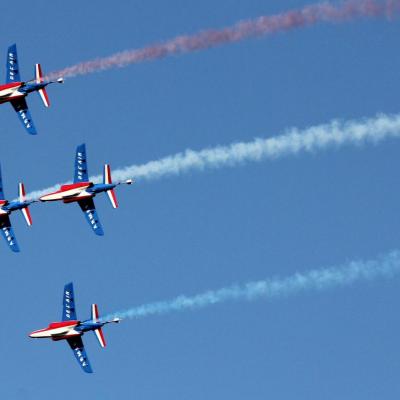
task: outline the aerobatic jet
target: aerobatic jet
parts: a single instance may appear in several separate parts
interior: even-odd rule
[[[26,82],[21,81],[18,61],[16,45],[14,44],[8,47],[6,69],[6,84],[0,86],[0,104],[10,102],[28,133],[35,136],[37,132],[28,108],[25,97],[30,93],[36,91],[38,92],[45,106],[50,107],[49,99],[45,87],[52,83],[63,83],[63,78],[59,78],[55,81],[44,81],[40,64],[35,64],[35,77],[33,80]]]
[[[15,201],[11,201],[5,200],[3,189],[1,171],[0,167],[0,229],[3,236],[10,248],[14,252],[19,252],[20,250],[12,228],[9,216],[13,211],[20,210],[24,217],[28,226],[32,226],[32,220],[28,206],[35,201],[26,201],[25,189],[23,183],[19,183],[19,199]]]
[[[114,189],[117,186],[121,184],[132,184],[132,178],[122,182],[112,183],[111,170],[108,164],[104,164],[103,183],[95,184],[89,180],[87,165],[86,150],[85,144],[80,144],[76,150],[75,163],[74,180],[72,184],[62,185],[58,191],[47,194],[39,198],[41,202],[52,201],[62,201],[65,203],[77,202],[78,203],[94,233],[100,236],[104,234],[103,229],[99,220],[93,199],[98,193],[106,192],[113,208],[117,208],[118,204]]]
[[[99,319],[98,308],[96,304],[92,304],[91,309],[91,319],[83,321],[77,320],[73,287],[72,282],[64,286],[63,301],[62,322],[51,322],[47,328],[34,331],[28,335],[32,338],[51,338],[53,341],[66,340],[73,351],[77,360],[84,372],[89,373],[93,372],[83,344],[82,338],[83,334],[89,331],[93,331],[101,347],[104,348],[106,344],[102,330],[103,325],[110,323],[120,323],[120,318],[114,318],[106,321]]]

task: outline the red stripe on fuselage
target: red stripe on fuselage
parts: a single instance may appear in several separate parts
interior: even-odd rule
[[[0,91],[3,90],[15,87],[18,87],[22,85],[22,82],[14,82],[12,83],[11,83],[0,85]]]
[[[66,327],[75,326],[79,324],[81,322],[77,320],[73,320],[71,321],[53,322],[49,324],[50,325],[46,328],[33,331],[31,334],[39,333],[40,332],[45,332],[54,329]]]
[[[86,187],[93,186],[93,183],[91,182],[78,182],[80,183],[75,183],[71,184],[63,185],[60,187],[60,191],[59,192],[70,190],[72,189]]]
[[[47,329],[52,329],[57,328],[71,326],[76,325],[81,321],[76,320],[72,320],[70,321],[54,322],[50,323]]]

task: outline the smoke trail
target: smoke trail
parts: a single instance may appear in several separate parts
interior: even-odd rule
[[[347,0],[335,6],[325,2],[311,5],[305,7],[270,16],[261,16],[255,19],[241,21],[232,26],[217,30],[206,30],[193,35],[179,36],[168,41],[139,49],[135,49],[117,53],[105,58],[100,58],[80,63],[49,74],[46,79],[54,79],[60,76],[71,77],[92,73],[97,71],[123,67],[128,65],[167,57],[173,55],[206,49],[229,43],[237,42],[248,38],[269,35],[302,27],[313,25],[320,22],[339,22],[362,17],[378,17],[383,16],[390,17],[398,13],[400,6],[400,0],[387,0],[383,1],[373,0]]]
[[[374,118],[342,122],[335,120],[329,123],[315,126],[302,130],[295,128],[288,129],[286,133],[282,135],[263,139],[259,138],[249,142],[240,142],[231,144],[227,146],[219,146],[198,151],[190,150],[140,165],[134,165],[113,171],[113,177],[115,181],[128,179],[132,177],[137,180],[144,179],[150,180],[167,176],[178,175],[193,170],[201,171],[211,168],[233,167],[248,162],[258,162],[269,159],[274,159],[288,155],[294,155],[300,152],[312,152],[325,149],[329,147],[337,147],[349,144],[360,144],[366,142],[377,143],[389,137],[400,137],[400,114],[392,115],[381,114]],[[52,187],[29,193],[27,197],[34,200],[46,193],[57,190],[59,184]],[[89,178],[95,182],[99,181],[103,178],[99,175]]]
[[[183,295],[168,301],[161,301],[142,305],[126,310],[113,313],[102,318],[106,320],[116,317],[123,318],[139,318],[179,311],[198,309],[230,301],[253,301],[259,299],[272,299],[296,295],[303,292],[317,292],[335,288],[349,286],[358,282],[371,281],[380,278],[392,278],[400,272],[400,251],[396,250],[375,260],[363,261],[354,261],[342,266],[313,270],[303,273],[298,273],[283,279],[275,278],[246,283],[245,285],[236,285],[202,293],[191,297]]]

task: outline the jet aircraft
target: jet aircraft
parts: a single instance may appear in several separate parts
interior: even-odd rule
[[[45,106],[50,107],[49,99],[45,87],[52,83],[63,83],[63,78],[59,78],[55,81],[45,81],[44,82],[40,64],[35,64],[35,77],[33,80],[26,82],[21,81],[18,61],[16,45],[14,44],[8,47],[6,69],[6,84],[0,86],[0,104],[10,102],[28,133],[35,136],[37,132],[31,117],[25,98],[29,93],[36,91],[38,92]]]
[[[58,191],[44,195],[39,198],[41,202],[52,201],[62,201],[65,203],[79,202],[78,203],[94,233],[98,235],[104,235],[103,229],[99,220],[93,199],[98,193],[106,192],[113,208],[117,208],[118,204],[114,190],[115,187],[121,184],[132,184],[132,178],[122,182],[112,183],[111,170],[108,164],[104,164],[103,183],[97,184],[89,181],[87,165],[86,148],[85,144],[81,144],[76,148],[74,182],[71,184],[62,185]]]
[[[103,326],[109,323],[119,323],[121,320],[117,318],[105,321],[99,319],[98,308],[96,304],[92,304],[91,309],[91,319],[83,321],[77,320],[73,287],[72,282],[64,286],[63,301],[62,322],[51,322],[47,328],[34,331],[28,335],[32,338],[51,338],[53,341],[66,340],[73,351],[77,360],[84,372],[89,373],[93,372],[83,344],[82,338],[83,334],[89,331],[93,331],[101,347],[104,348],[106,344],[102,330]]]
[[[19,183],[19,199],[16,201],[11,201],[5,200],[3,189],[1,171],[0,167],[0,229],[2,234],[4,238],[8,244],[10,249],[14,252],[19,252],[20,250],[12,228],[9,216],[12,212],[20,209],[24,217],[28,226],[32,226],[32,220],[28,206],[35,201],[26,201],[25,189],[23,183]]]

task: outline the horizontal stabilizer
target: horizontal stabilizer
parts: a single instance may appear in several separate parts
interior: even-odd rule
[[[45,88],[41,88],[43,89],[39,89],[38,92],[46,108],[50,106],[50,104],[47,92]]]
[[[106,344],[103,333],[101,328],[99,328],[94,330],[95,335],[98,340],[100,345],[102,348],[106,347]],[[98,322],[99,320],[99,314],[97,304],[92,304],[91,309],[91,318],[93,322]]]
[[[32,226],[32,219],[29,208],[27,207],[25,207],[21,209],[21,211],[25,219],[28,226]]]
[[[45,88],[44,87],[40,89],[39,88],[38,92],[46,108],[50,106],[48,95]],[[38,83],[38,84],[43,82],[43,76],[40,64],[35,64],[35,82]]]
[[[106,344],[103,333],[101,328],[94,330],[95,335],[97,338],[101,347],[104,348],[106,347]]]
[[[25,219],[28,226],[32,226],[32,219],[28,205],[27,206],[21,209],[21,211]],[[26,198],[26,194],[25,190],[24,185],[23,183],[19,183],[19,200],[21,203],[25,202]]]
[[[118,202],[115,193],[116,192],[112,189],[113,190],[108,190],[107,193],[108,196],[113,208],[118,208]]]
[[[111,169],[109,164],[105,164],[104,166],[103,177],[103,183],[106,184],[112,184],[112,182]],[[110,201],[113,208],[118,208],[118,203],[115,192],[113,189],[111,189],[106,191]]]

